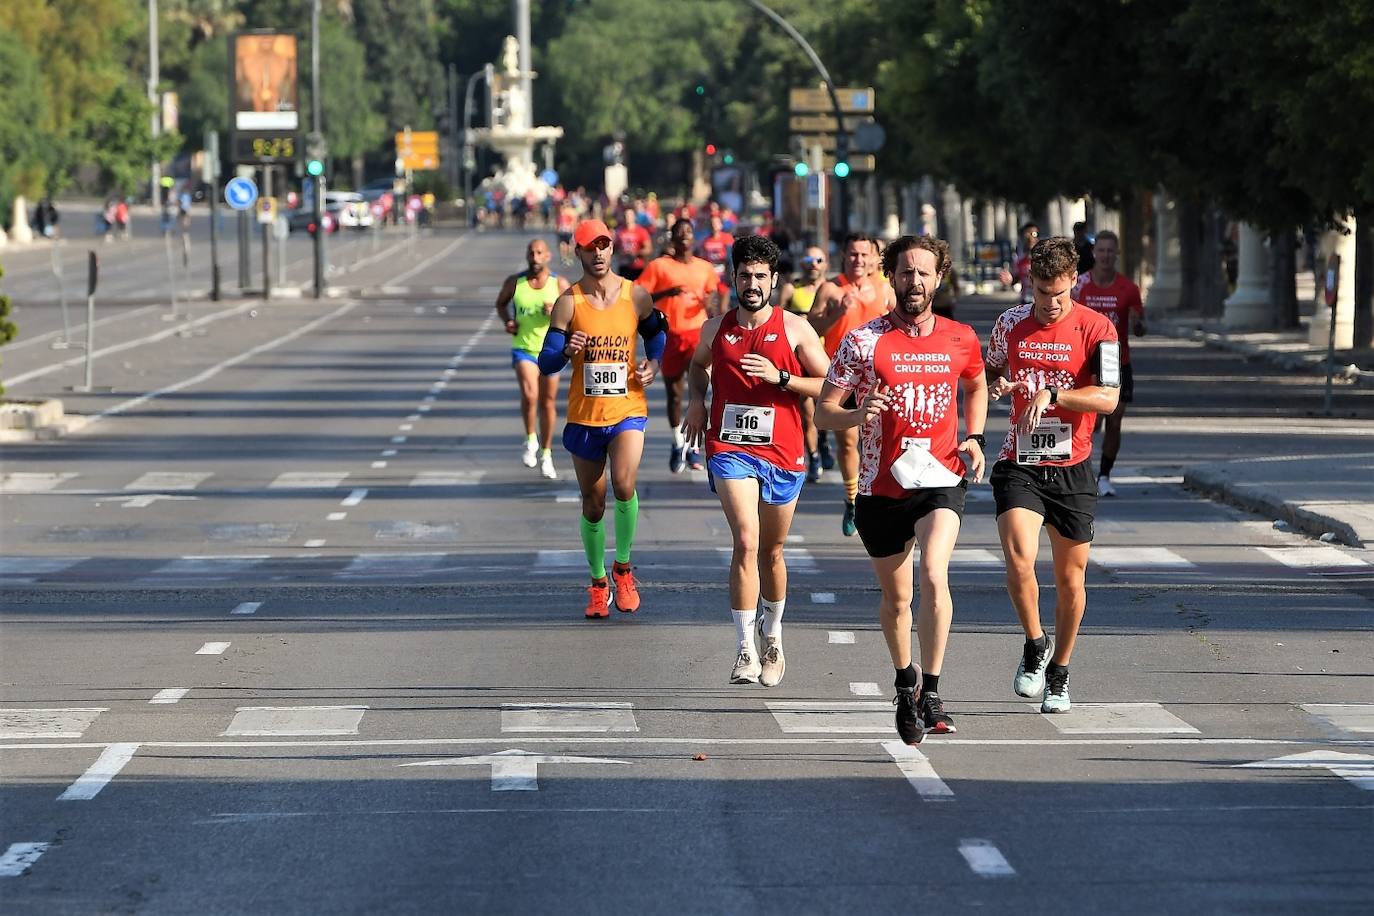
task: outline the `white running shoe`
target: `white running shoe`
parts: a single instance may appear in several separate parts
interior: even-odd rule
[[[1097,491],[1099,497],[1115,497],[1117,492],[1108,476],[1099,476]]]
[[[758,683],[762,671],[761,665],[752,648],[747,646],[740,648],[730,679],[730,684],[749,684]]]
[[[780,638],[775,637],[767,637],[765,644],[765,648],[761,658],[759,683],[766,687],[774,687],[781,681],[785,672],[785,658],[782,650]]]
[[[539,470],[542,477],[552,480],[559,479],[553,463],[551,455],[543,455],[540,460],[539,465]]]
[[[528,440],[524,443],[521,459],[525,467],[532,468],[536,467],[538,460],[538,448],[536,442],[532,440]]]

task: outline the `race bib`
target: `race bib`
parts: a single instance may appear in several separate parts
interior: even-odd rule
[[[590,397],[623,396],[627,394],[628,364],[621,362],[615,363],[584,363],[583,370],[584,395]]]
[[[1054,461],[1067,461],[1071,458],[1072,432],[1070,425],[1050,416],[1041,419],[1034,429],[1029,433],[1018,431],[1016,435],[1017,449],[1017,463],[1031,465]]]
[[[724,408],[718,438],[723,443],[743,445],[767,445],[773,442],[774,408],[757,406],[727,404]]]

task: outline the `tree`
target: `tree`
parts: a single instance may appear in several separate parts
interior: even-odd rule
[[[3,293],[0,293],[0,347],[14,339],[17,334],[17,327],[9,318],[11,311],[11,302],[9,297]],[[4,277],[4,269],[0,264],[0,278]],[[4,394],[4,386],[0,382],[0,394]]]
[[[19,194],[37,194],[41,189],[44,150],[46,146],[45,135],[40,126],[46,121],[46,97],[36,58],[13,33],[0,29],[0,72],[6,75],[0,83],[0,108],[5,114],[0,120],[0,223],[8,218],[14,197]]]
[[[445,102],[442,73],[438,61],[437,22],[433,0],[354,0],[353,7],[359,37],[366,51],[367,74],[380,89],[382,114],[388,131],[398,131],[408,126],[414,129],[431,129]]]

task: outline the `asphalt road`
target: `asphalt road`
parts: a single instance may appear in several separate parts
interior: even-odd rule
[[[588,623],[571,463],[556,449],[561,480],[547,482],[518,463],[519,427],[507,343],[489,308],[502,277],[521,263],[521,236],[435,233],[376,262],[367,283],[408,287],[406,296],[205,304],[203,335],[151,313],[114,322],[96,380],[115,391],[63,397],[97,421],[69,440],[6,448],[0,491],[0,908],[9,913],[624,912],[1367,912],[1374,895],[1374,635],[1374,567],[1362,552],[1305,539],[1181,489],[1186,463],[1310,452],[1314,469],[1374,437],[1371,393],[1341,389],[1336,420],[1316,417],[1321,380],[1277,373],[1189,343],[1144,339],[1134,348],[1138,385],[1117,477],[1120,497],[1101,503],[1085,629],[1073,662],[1073,713],[1049,718],[1009,690],[1021,640],[1003,586],[989,487],[974,486],[952,573],[956,619],[941,690],[960,730],[910,749],[893,742],[889,678],[871,572],[858,542],[840,537],[838,475],[805,488],[793,531],[784,682],[775,689],[727,685],[735,641],[726,599],[727,527],[700,475],[667,473],[667,428],[656,396],[640,486],[641,612]],[[59,395],[80,370],[37,345],[4,356],[10,396]],[[960,310],[985,335],[999,305],[984,301]],[[1005,429],[1005,411],[993,411],[989,440]]]

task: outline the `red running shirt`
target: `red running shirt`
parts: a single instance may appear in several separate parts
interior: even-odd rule
[[[932,453],[948,470],[964,476],[966,469],[958,454],[958,381],[975,378],[985,370],[978,339],[970,326],[936,315],[930,335],[920,336],[884,315],[853,330],[843,339],[826,379],[836,387],[853,392],[860,404],[876,386],[886,386],[893,392],[889,408],[860,428],[860,494],[900,498],[908,493],[891,475],[890,468],[914,440]]]
[[[794,375],[805,374],[787,337],[784,310],[774,307],[773,313],[759,328],[751,329],[739,326],[736,309],[723,315],[712,345],[711,383],[712,393],[710,430],[707,437],[708,456],[726,452],[745,452],[785,470],[794,472],[806,469],[799,395],[745,374],[739,359],[748,352],[764,356],[777,367]]]
[[[1129,343],[1131,314],[1143,314],[1143,306],[1139,289],[1133,282],[1119,272],[1112,283],[1105,286],[1095,285],[1090,272],[1085,274],[1082,284],[1074,299],[1099,312],[1109,319],[1115,327],[1121,350],[1121,361],[1123,365],[1129,363]]]
[[[1040,428],[1032,434],[1018,434],[1015,423],[1035,396],[1046,387],[1067,390],[1098,385],[1098,348],[1102,342],[1117,342],[1117,333],[1111,322],[1101,314],[1076,302],[1070,312],[1054,325],[1043,325],[1034,317],[1032,305],[1017,306],[1004,312],[995,323],[987,351],[987,365],[997,368],[1007,367],[1011,381],[1028,381],[1028,393],[1018,388],[1012,394],[1011,425],[997,460],[1012,460],[1022,464],[1066,466],[1080,463],[1091,456],[1093,428],[1097,413],[1070,411],[1053,404],[1044,412]]]

